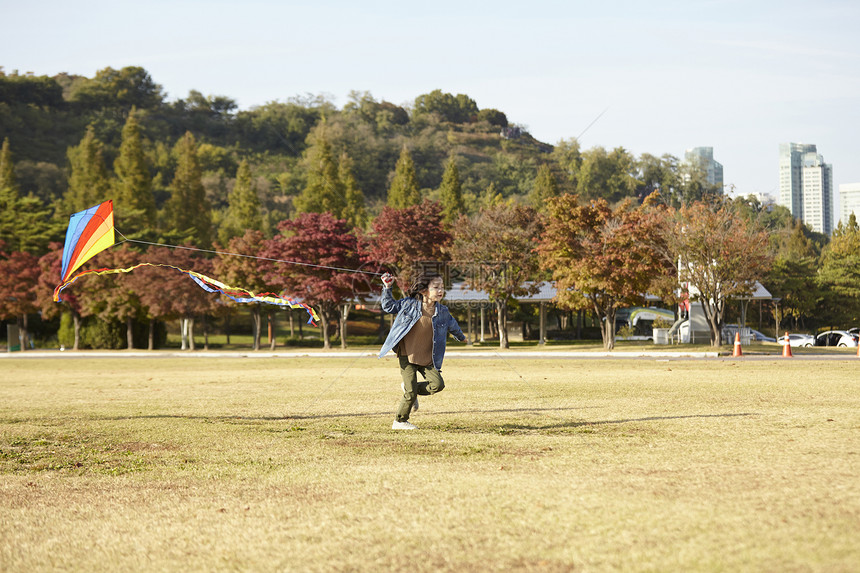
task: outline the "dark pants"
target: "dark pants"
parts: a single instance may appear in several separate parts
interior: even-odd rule
[[[397,409],[396,420],[402,422],[408,420],[412,406],[418,395],[431,395],[442,391],[445,386],[440,372],[433,366],[420,366],[409,362],[406,356],[399,357],[402,378],[405,391]],[[427,380],[419,383],[417,376],[419,371]]]

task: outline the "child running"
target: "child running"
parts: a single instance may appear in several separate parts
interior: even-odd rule
[[[458,341],[465,342],[466,337],[446,306],[439,304],[445,293],[442,277],[428,273],[421,275],[414,281],[405,298],[394,300],[391,287],[396,278],[387,273],[382,276],[383,288],[381,300],[382,309],[387,313],[397,315],[379,354],[380,359],[394,348],[397,354],[401,370],[403,395],[400,401],[392,427],[396,430],[413,430],[418,428],[408,421],[411,412],[418,409],[417,396],[434,394],[442,391],[445,386],[440,372],[446,347],[447,335],[449,331]],[[418,382],[417,375],[419,371],[427,381]]]

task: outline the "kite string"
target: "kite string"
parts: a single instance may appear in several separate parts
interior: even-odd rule
[[[194,247],[182,246],[159,243],[130,239],[126,237],[120,231],[115,229],[115,232],[121,236],[123,240],[115,243],[114,246],[118,245],[124,242],[128,242],[154,246],[157,246],[195,251],[213,254],[241,257],[260,260],[317,268],[333,270],[352,273],[358,273],[379,276],[385,273],[379,273],[375,272],[352,269],[294,261],[270,258],[231,252],[202,249]]]

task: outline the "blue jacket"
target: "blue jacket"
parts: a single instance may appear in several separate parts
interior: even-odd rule
[[[422,305],[421,301],[411,297],[394,300],[391,288],[383,288],[381,300],[382,309],[387,313],[396,315],[392,326],[379,354],[380,359],[397,346],[402,339],[418,321],[422,315]],[[447,307],[437,302],[432,319],[433,329],[433,346],[432,350],[433,364],[437,370],[441,370],[446,346],[446,339],[449,332],[462,343],[466,338],[457,322],[450,313]]]

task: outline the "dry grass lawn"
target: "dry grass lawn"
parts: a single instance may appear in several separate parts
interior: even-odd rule
[[[450,358],[445,364],[446,391],[421,401],[416,433],[389,430],[399,392],[399,373],[394,359],[350,358],[141,358],[5,359],[0,364],[0,565],[1,571],[388,571],[857,571],[860,560],[860,360],[618,360],[512,359]]]

